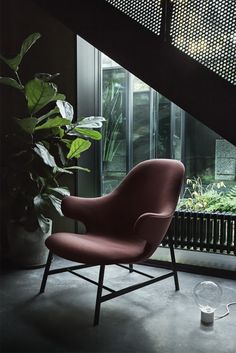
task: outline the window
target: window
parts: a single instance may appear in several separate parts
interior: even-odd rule
[[[102,97],[101,112],[106,119],[103,130],[102,167],[102,193],[105,194],[111,191],[123,178],[133,166],[143,160],[154,158],[170,158],[182,160],[186,167],[186,178],[200,178],[205,185],[223,180],[227,190],[236,184],[236,147],[225,140],[177,106],[106,56],[101,53],[101,93]]]

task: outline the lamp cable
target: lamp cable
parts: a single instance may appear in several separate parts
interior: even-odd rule
[[[226,307],[226,311],[223,315],[217,316],[216,315],[215,320],[218,320],[227,316],[228,314],[229,316],[230,310],[229,312],[229,307],[232,305],[236,305],[236,302],[232,302],[230,303],[229,303],[225,305]]]

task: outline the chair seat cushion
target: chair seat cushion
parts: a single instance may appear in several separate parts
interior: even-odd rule
[[[90,234],[56,233],[47,238],[46,245],[53,253],[69,260],[87,264],[103,264],[126,263],[134,263],[142,260],[146,241],[141,239],[127,239],[114,236],[110,236]]]

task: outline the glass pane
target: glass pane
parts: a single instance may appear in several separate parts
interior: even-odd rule
[[[133,113],[133,137],[132,135],[133,143],[133,164],[135,165],[142,161],[150,158],[151,148],[150,134],[151,130],[150,119],[152,119],[151,96],[151,91],[150,87],[137,78],[133,76],[133,105],[132,109]]]
[[[189,211],[208,212],[218,212],[223,213],[227,212],[236,213],[236,146],[234,146],[188,114],[186,112],[185,131],[185,157],[184,162],[186,169],[186,181],[185,190],[181,202],[180,207],[185,210]]]
[[[121,67],[120,65],[110,58],[104,54],[102,54],[101,57],[102,67],[103,69],[108,68],[114,68]]]
[[[159,158],[170,158],[171,156],[170,139],[171,132],[170,134],[171,128],[171,104],[169,100],[163,96],[159,94],[159,100],[157,116],[157,127],[158,127],[156,135],[156,157]]]
[[[102,193],[106,194],[113,190],[116,185],[122,180],[126,173],[126,96],[126,71],[121,67],[114,68],[111,64],[111,68],[107,66],[102,69],[102,114],[106,120],[103,127],[103,151],[102,149],[103,160]]]
[[[183,156],[182,155],[183,135],[184,115],[184,114],[183,110],[176,105],[172,103],[171,104],[171,156],[173,159],[182,160]]]
[[[186,158],[185,162],[186,168],[186,177],[189,178],[200,177],[203,183],[206,184],[222,181],[228,186],[235,185],[236,177],[235,166],[236,168],[236,147],[231,144],[227,141],[188,114],[186,115],[185,152]]]

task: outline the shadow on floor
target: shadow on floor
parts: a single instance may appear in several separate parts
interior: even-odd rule
[[[70,274],[62,274],[49,277],[45,294],[35,295],[38,293],[43,270],[10,271],[1,275],[0,328],[0,352],[54,353],[58,352],[103,353],[229,353],[236,353],[236,308],[232,308],[230,316],[216,322],[212,330],[204,330],[200,327],[199,314],[192,296],[192,289],[198,281],[212,279],[203,276],[184,273],[180,273],[180,292],[175,292],[172,278],[112,300],[102,304],[100,325],[93,328],[93,320],[96,292],[96,288],[91,284],[76,278]],[[118,288],[138,279],[137,277],[117,268],[112,268],[107,274],[107,286]],[[217,279],[224,290],[224,302],[233,301],[236,297],[236,281]],[[88,270],[90,277],[95,278],[98,274],[93,270]],[[147,269],[152,272],[158,269]]]

